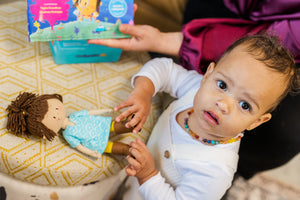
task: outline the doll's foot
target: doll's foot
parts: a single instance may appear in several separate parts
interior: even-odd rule
[[[112,151],[113,154],[124,155],[128,155],[131,153],[129,152],[130,146],[127,144],[126,144],[119,142],[113,142]]]
[[[114,129],[116,134],[120,134],[125,133],[132,132],[132,130],[133,130],[135,126],[133,127],[127,128],[126,125],[134,116],[134,114],[131,115],[124,119],[119,122],[116,122],[115,120],[114,125]]]

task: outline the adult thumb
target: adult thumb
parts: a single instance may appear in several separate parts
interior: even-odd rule
[[[126,34],[134,36],[138,36],[141,31],[140,26],[134,25],[125,24],[121,24],[119,27],[119,31],[123,33],[124,34]]]

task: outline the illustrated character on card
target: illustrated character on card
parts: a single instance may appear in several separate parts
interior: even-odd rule
[[[83,19],[90,19],[91,22],[94,17],[94,21],[99,15],[100,10],[99,8],[101,4],[101,0],[73,0],[73,6],[77,8],[78,9],[74,11],[74,14],[77,15],[77,19],[78,19],[81,21],[83,21]]]
[[[51,94],[37,95],[33,93],[25,92],[19,94],[17,98],[7,107],[8,114],[7,129],[18,136],[28,136],[32,135],[49,140],[50,141],[54,139],[61,129],[64,138],[72,147],[90,156],[100,158],[103,153],[110,153],[124,155],[129,155],[129,145],[118,142],[112,142],[108,141],[110,132],[114,132],[117,134],[132,132],[132,128],[125,128],[126,120],[119,122],[114,121],[111,117],[101,116],[100,115],[111,110],[110,109],[96,110],[89,111],[85,110],[72,113],[67,117],[63,103],[62,96],[58,94]]]

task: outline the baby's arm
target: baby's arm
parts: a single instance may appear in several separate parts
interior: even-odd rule
[[[127,156],[127,160],[129,163],[125,170],[128,175],[132,176],[136,176],[140,185],[141,185],[149,179],[154,176],[158,174],[158,171],[156,170],[154,160],[150,152],[147,147],[141,140],[137,139],[136,142],[131,142],[130,145],[131,147],[129,151],[131,154],[131,156]]]
[[[120,109],[128,107],[128,109],[121,113],[116,119],[117,123],[118,122],[134,113],[135,114],[134,116],[126,125],[127,128],[136,126],[133,130],[133,133],[137,133],[142,127],[146,120],[150,112],[151,104],[151,99],[155,91],[154,86],[152,82],[149,78],[143,76],[139,76],[135,78],[134,83],[134,88],[128,99],[115,107],[115,111],[119,111]]]
[[[101,154],[99,152],[91,150],[86,147],[82,146],[84,145],[79,144],[76,148],[77,150],[83,153],[91,156],[97,158],[101,158]]]

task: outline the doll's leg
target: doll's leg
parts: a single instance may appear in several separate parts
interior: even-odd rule
[[[110,153],[122,155],[128,155],[130,154],[129,151],[130,146],[126,144],[119,142],[108,142],[107,146],[104,152],[106,153]]]

